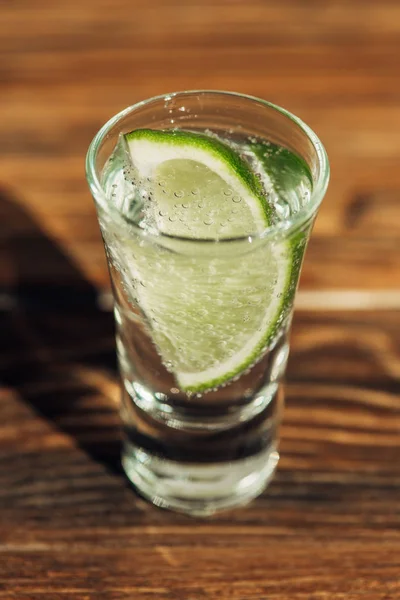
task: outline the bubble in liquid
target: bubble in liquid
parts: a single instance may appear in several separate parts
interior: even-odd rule
[[[178,198],[182,198],[184,196],[184,192],[183,190],[179,190],[175,192],[174,191],[174,196]]]
[[[197,188],[193,188],[195,189],[191,190],[191,194],[194,195],[198,195],[199,193],[199,189]]]
[[[175,222],[177,220],[177,216],[173,215],[169,217],[169,221],[171,222]]]
[[[161,187],[165,187],[166,183],[165,180],[160,180],[158,183],[159,186]]]
[[[168,212],[166,211],[161,210],[160,209],[159,214],[162,217],[166,217],[168,216]]]
[[[235,203],[240,203],[241,201],[241,197],[239,196],[233,196],[232,201]]]
[[[185,208],[189,208],[189,204],[185,203],[182,203],[182,208],[187,209]]]
[[[209,217],[205,219],[204,219],[203,223],[208,226],[212,225],[214,221],[213,220],[213,219]]]
[[[232,190],[228,189],[227,190],[223,190],[225,191],[223,192],[225,196],[232,196]]]

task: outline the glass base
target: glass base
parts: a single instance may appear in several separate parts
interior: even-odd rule
[[[122,456],[123,467],[129,479],[142,496],[160,507],[196,516],[209,516],[216,512],[233,508],[247,503],[259,495],[266,488],[274,473],[280,456],[274,447],[266,447],[262,452],[247,458],[233,462],[214,463],[209,465],[179,462],[160,458],[126,441]]]

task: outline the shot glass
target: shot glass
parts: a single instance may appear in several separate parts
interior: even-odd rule
[[[289,338],[294,302],[303,256],[317,212],[327,188],[330,170],[325,150],[315,133],[296,116],[263,100],[238,94],[213,91],[190,91],[155,97],[132,106],[110,119],[95,136],[87,154],[87,179],[95,201],[113,289],[117,352],[121,379],[121,415],[125,437],[122,453],[123,469],[140,494],[158,506],[195,515],[203,515],[244,504],[261,493],[270,481],[278,462],[278,434],[283,405],[283,380],[289,351]],[[275,148],[274,176],[279,177],[286,169],[284,203],[276,208],[274,221],[263,230],[244,236],[219,239],[201,238],[191,235],[169,235],[141,225],[140,217],[128,219],[130,202],[138,192],[129,177],[129,165],[114,151],[121,135],[137,129],[193,131],[220,137],[240,148],[248,143],[261,144],[268,161],[268,147]],[[309,187],[291,194],[290,184],[298,175],[290,170],[300,167],[309,174]],[[153,181],[141,181],[141,197],[152,201]],[[202,198],[202,187],[197,180],[185,207]],[[241,213],[232,207],[233,218]]]

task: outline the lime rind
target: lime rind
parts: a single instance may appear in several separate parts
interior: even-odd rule
[[[278,191],[281,198],[290,199],[290,193],[294,190],[298,190],[302,188],[311,190],[313,185],[313,180],[311,172],[306,162],[303,158],[286,148],[277,145],[271,142],[267,142],[255,141],[249,145],[249,149],[259,161],[264,172],[272,183],[274,189]]]

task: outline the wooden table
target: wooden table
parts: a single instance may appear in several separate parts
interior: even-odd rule
[[[395,0],[314,1],[166,0],[17,0],[0,4],[0,119],[0,201],[1,373],[3,385],[0,396],[0,598],[19,600],[118,600],[289,600],[394,600],[400,598],[400,100],[400,4]],[[91,137],[106,119],[130,103],[158,93],[189,88],[230,89],[265,97],[297,113],[317,131],[326,145],[332,164],[332,183],[320,214],[303,271],[293,332],[279,470],[269,490],[247,508],[202,521],[158,510],[137,497],[127,484],[119,465],[118,383],[115,369],[112,316],[94,305],[97,291],[107,288],[107,272],[93,206],[84,178],[84,155]]]

